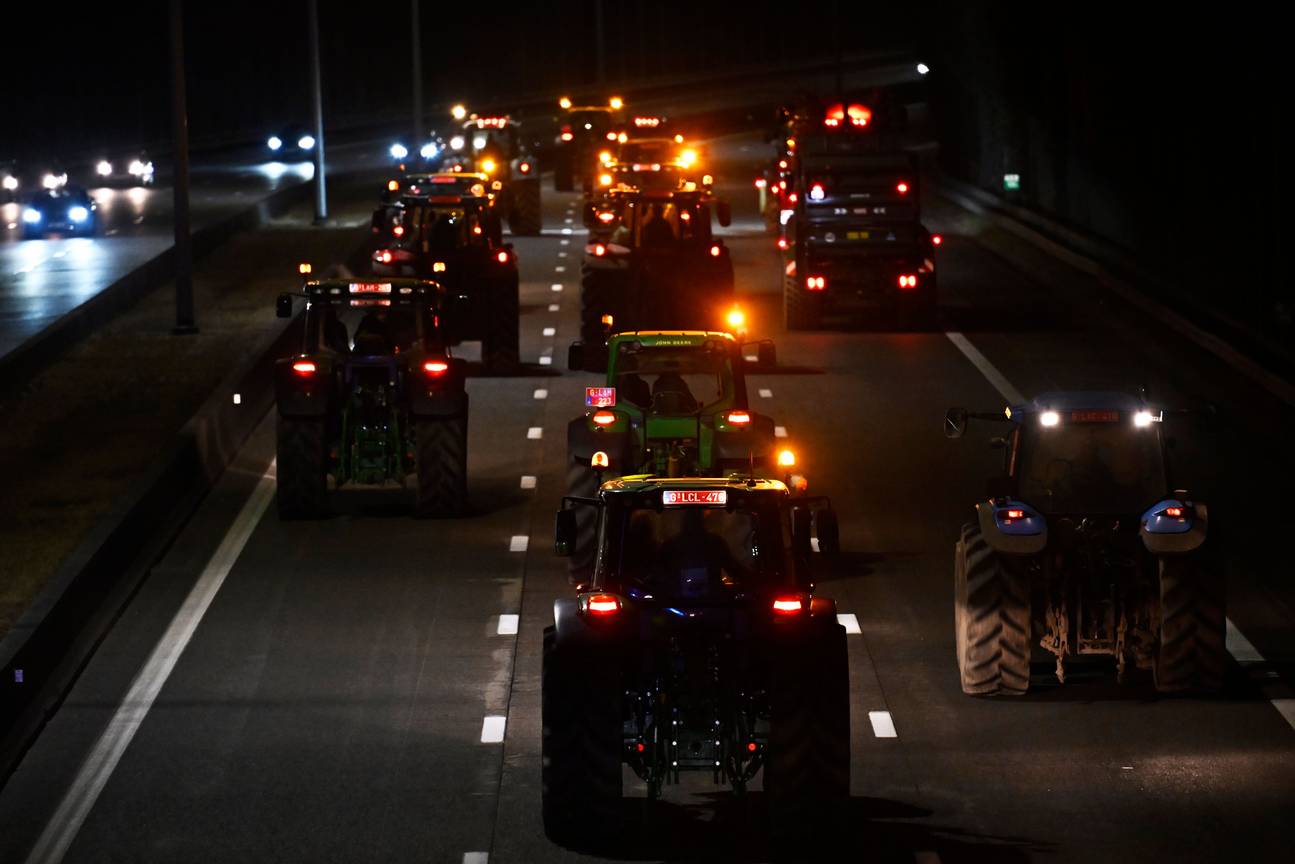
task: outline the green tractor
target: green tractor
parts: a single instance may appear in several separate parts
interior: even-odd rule
[[[746,387],[747,349],[754,346],[758,365],[769,369],[777,362],[773,342],[743,343],[729,333],[706,331],[637,331],[614,334],[607,340],[606,385],[586,388],[585,413],[568,423],[568,495],[592,497],[602,482],[622,476],[646,474],[664,478],[731,475],[764,476],[784,472],[797,487],[803,484],[799,477],[791,478],[796,466],[793,452],[777,450],[773,419],[750,409]],[[581,510],[580,545],[571,559],[573,575],[584,575],[592,565],[594,524],[589,511]],[[570,348],[567,365],[574,370],[586,368],[586,345],[576,342]]]
[[[348,485],[381,486],[393,481],[403,489],[413,480],[416,516],[453,515],[461,511],[466,495],[468,397],[464,386],[464,361],[451,357],[441,323],[442,288],[434,282],[415,279],[369,277],[375,281],[328,280],[307,282],[303,291],[306,301],[303,350],[276,362],[278,512],[283,520],[326,516],[330,475],[335,489]],[[276,314],[285,318],[293,315],[293,294],[279,296]]]

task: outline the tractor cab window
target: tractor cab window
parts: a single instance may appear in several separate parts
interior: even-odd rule
[[[406,228],[412,227],[423,252],[451,251],[467,244],[470,219],[469,214],[461,207],[441,207],[418,205],[407,210]]]
[[[436,348],[435,328],[426,306],[407,303],[388,305],[373,299],[355,299],[348,301],[309,304],[306,323],[308,353],[323,352],[355,357],[382,357],[403,354],[416,349],[432,350]]]
[[[1047,514],[1136,514],[1166,493],[1167,484],[1159,438],[1156,430],[1134,428],[1130,422],[1097,422],[1069,423],[1063,422],[1054,427],[1022,429],[1016,462],[1020,497]]]
[[[654,348],[636,348],[622,343],[615,365],[614,382],[620,397],[642,409],[664,414],[687,414],[696,413],[715,403],[732,396],[728,389],[732,376],[728,352],[721,347],[703,346],[677,346]]]

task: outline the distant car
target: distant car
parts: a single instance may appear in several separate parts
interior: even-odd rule
[[[275,158],[284,158],[299,157],[303,158],[314,150],[316,142],[313,132],[303,125],[291,125],[270,135],[266,141],[266,146]]]
[[[96,205],[84,189],[76,186],[59,185],[53,188],[42,189],[29,197],[24,203],[22,214],[23,233],[25,238],[35,238],[55,234],[92,235],[97,227]]]
[[[95,182],[104,186],[125,187],[152,186],[155,179],[154,163],[145,151],[140,150],[115,159],[101,158],[93,165]]]

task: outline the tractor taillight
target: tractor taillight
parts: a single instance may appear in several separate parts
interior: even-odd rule
[[[826,287],[826,278],[822,276],[811,275],[806,278],[806,288],[810,291],[823,291]]]
[[[518,167],[520,173],[526,174],[531,171],[531,166],[529,162],[521,162]]]
[[[730,424],[739,425],[748,425],[751,421],[751,417],[749,413],[745,411],[730,411],[727,415],[727,420]]]
[[[900,181],[896,186],[896,190],[900,195],[904,195],[908,193],[909,189],[909,185],[905,181]]]
[[[721,254],[721,247],[718,245],[712,245],[710,248],[710,255],[713,257],[719,257]]]
[[[594,413],[591,419],[596,425],[603,426],[610,425],[616,421],[616,414],[610,411],[600,410]]]
[[[1171,518],[1184,518],[1185,508],[1178,506],[1171,506],[1166,508],[1162,511],[1164,516]]]
[[[620,610],[620,600],[613,594],[592,594],[586,598],[586,611],[593,615],[612,615]]]
[[[913,289],[917,287],[918,281],[917,275],[913,274],[906,274],[898,276],[898,286],[902,289]]]
[[[380,250],[374,253],[374,259],[380,263],[387,264],[392,263],[393,257],[392,251],[383,249],[385,250]]]
[[[309,361],[297,361],[292,364],[293,371],[300,375],[306,376],[314,374],[317,370],[316,363]]]
[[[1002,512],[1002,517],[1007,520],[1025,519],[1025,511],[1020,509],[1009,509]]]
[[[430,375],[438,376],[444,374],[449,368],[448,362],[441,360],[430,360],[423,363],[423,370]]]
[[[601,257],[606,255],[607,250],[605,245],[601,243],[593,244],[592,253],[596,256]]]
[[[942,236],[938,234],[931,236],[932,244],[937,246],[942,244],[943,240]]]
[[[780,237],[777,242],[777,246],[780,250],[784,250],[788,248],[788,240],[784,237]]]
[[[405,228],[401,225],[395,225],[392,230],[393,235],[397,237],[403,236],[405,232]]]
[[[504,250],[500,250],[496,255],[496,259],[500,264],[504,264],[508,262],[510,257],[508,251]]]
[[[799,614],[804,608],[804,603],[801,597],[792,595],[778,597],[773,602],[772,607],[775,614],[787,616]]]

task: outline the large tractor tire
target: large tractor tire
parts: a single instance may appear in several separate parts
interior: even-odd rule
[[[961,538],[955,546],[955,577],[954,600],[956,653],[963,692],[972,695],[1023,695],[1029,687],[1031,608],[1029,581],[1025,569],[992,550],[977,524],[969,523],[963,527]]]
[[[414,424],[416,448],[415,455],[417,483],[415,497],[415,515],[424,517],[460,515],[463,511],[467,493],[467,414],[465,397],[464,412],[454,416],[417,419]]]
[[[1160,604],[1160,636],[1157,656],[1153,671],[1156,688],[1161,693],[1214,692],[1222,688],[1226,663],[1226,607],[1224,581],[1207,556],[1197,553],[1161,558],[1159,562]]]
[[[514,277],[507,281],[501,281],[495,292],[486,331],[482,340],[482,358],[485,366],[492,372],[508,372],[514,370],[519,362],[519,294],[517,281]]]
[[[577,542],[569,561],[569,578],[573,584],[587,583],[592,579],[596,550],[595,543],[596,537],[597,509],[591,506],[573,507],[577,525]],[[568,455],[567,495],[593,498],[598,492],[598,480],[587,461]]]
[[[276,474],[278,515],[283,520],[319,518],[326,514],[327,503],[327,444],[325,438],[325,423],[323,419],[290,419],[279,417],[277,421]]]
[[[812,297],[798,277],[784,275],[784,323],[787,330],[812,330],[821,326],[822,311],[820,298]]]
[[[512,206],[508,214],[509,229],[513,235],[524,236],[534,236],[542,234],[541,186],[538,179],[531,181],[514,182],[512,190],[513,195]]]
[[[848,658],[845,630],[835,622],[813,622],[814,632],[805,634],[802,642],[794,646],[779,646],[771,668],[769,741],[762,782],[769,808],[771,834],[781,842],[804,836],[805,827],[839,814],[849,797],[850,775],[850,720]]]
[[[614,319],[614,330],[632,329],[629,321],[623,321],[626,314],[625,282],[620,271],[585,268],[582,273],[581,286],[581,339],[587,347],[601,345],[607,340],[602,318],[605,314],[612,314]]]
[[[544,831],[551,840],[566,845],[580,845],[614,836],[619,828],[622,794],[622,728],[620,671],[614,660],[559,646],[555,627],[544,631],[541,688],[542,710],[542,737],[541,800]]]

